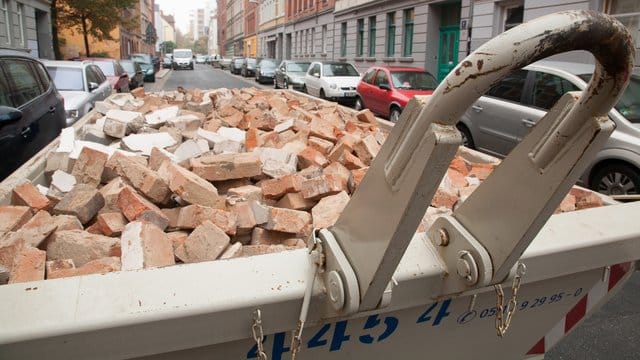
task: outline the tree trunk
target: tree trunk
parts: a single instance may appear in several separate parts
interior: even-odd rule
[[[87,21],[86,17],[83,16],[81,20],[82,20],[82,27],[84,42],[86,54],[87,57],[91,57],[90,53],[88,37],[87,22]]]
[[[62,55],[60,51],[60,47],[58,34],[57,13],[57,0],[51,0],[50,12],[52,32],[52,38],[54,54],[56,60],[62,60]]]

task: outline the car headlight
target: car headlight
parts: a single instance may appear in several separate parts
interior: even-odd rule
[[[337,85],[335,84],[330,84],[329,88],[330,87],[332,89],[336,89],[337,87]]]
[[[74,109],[72,110],[67,110],[66,112],[66,116],[69,118],[77,118],[78,116],[78,110]]]
[[[149,75],[152,75],[153,73],[153,69],[148,69],[146,73]]]

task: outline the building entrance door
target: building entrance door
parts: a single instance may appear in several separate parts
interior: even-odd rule
[[[453,68],[457,65],[458,59],[459,30],[459,26],[448,26],[440,27],[439,57],[438,70],[438,81],[442,81]]]

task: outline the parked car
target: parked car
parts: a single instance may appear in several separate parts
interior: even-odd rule
[[[246,61],[246,59],[241,57],[234,57],[231,61],[229,69],[232,74],[240,74],[243,66]]]
[[[64,105],[66,117],[66,126],[70,126],[87,113],[93,108],[96,101],[104,100],[112,94],[112,87],[100,68],[90,62],[86,61],[79,62],[73,61],[43,61],[59,92],[64,97]]]
[[[58,136],[65,125],[64,99],[56,89],[55,85],[43,64],[25,52],[0,48],[0,151],[3,155],[3,159],[0,163],[0,179],[4,179],[15,170]]]
[[[289,88],[290,85],[294,89],[301,90],[304,85],[304,77],[310,65],[310,62],[299,61],[283,60],[275,71],[274,86],[276,89],[281,88]]]
[[[312,62],[305,76],[304,81],[303,91],[323,99],[328,99],[338,101],[348,101],[353,102],[356,98],[356,88],[360,79],[360,75],[356,69],[352,64],[343,62]]]
[[[124,70],[120,64],[118,60],[113,59],[109,58],[83,58],[80,60],[86,60],[90,61],[101,69],[103,73],[107,78],[111,85],[114,90],[119,93],[124,92],[130,92],[130,80],[128,74]]]
[[[163,68],[170,68],[172,67],[173,55],[169,53],[170,54],[165,54],[163,58],[162,65]]]
[[[365,72],[356,89],[357,95],[356,101],[354,106],[358,110],[366,108],[370,109],[373,113],[388,118],[391,122],[396,122],[407,103],[414,95],[431,95],[438,84],[434,76],[422,69],[409,67],[397,67],[375,66],[370,68]]]
[[[206,56],[204,55],[197,55],[196,58],[196,64],[205,64],[206,62]]]
[[[132,60],[133,60],[146,63],[153,64],[153,59],[151,55],[142,53],[134,53],[130,56]]]
[[[184,68],[188,68],[194,71],[194,66],[193,53],[191,49],[175,49],[173,52],[173,69],[175,70]]]
[[[253,58],[246,58],[245,62],[243,63],[241,71],[241,75],[244,77],[255,76],[255,74],[257,63],[257,59]]]
[[[470,108],[461,118],[458,127],[462,134],[465,145],[500,157],[506,156],[530,131],[563,94],[569,91],[583,90],[594,72],[594,65],[564,62],[539,61],[520,70],[513,72],[495,85]],[[581,178],[582,182],[594,190],[610,195],[623,195],[640,194],[640,76],[634,73],[628,87],[609,115],[617,127]]]
[[[225,57],[221,58],[220,57],[219,64],[220,69],[230,69],[232,60],[231,58],[223,58]]]
[[[130,81],[130,88],[133,89],[144,86],[144,73],[139,63],[135,61],[131,60],[120,60],[120,64],[127,73],[129,77]]]
[[[276,65],[276,59],[264,58],[266,59],[261,59],[258,63],[256,67],[255,74],[255,78],[257,82],[262,83],[264,82],[273,83],[275,75]]]

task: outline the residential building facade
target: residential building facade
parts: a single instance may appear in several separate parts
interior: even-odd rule
[[[335,0],[287,0],[285,13],[286,18],[285,33],[285,48],[284,55],[286,59],[312,60],[315,59],[330,60],[334,59],[335,26],[334,21],[334,10]]]
[[[244,30],[243,51],[243,55],[249,57],[256,57],[257,52],[257,40],[258,18],[259,9],[257,5],[257,1],[251,0],[244,0]]]
[[[258,53],[260,57],[280,59],[284,59],[284,44],[285,22],[285,0],[263,0],[260,4],[258,26],[259,30],[258,37]]]
[[[226,49],[226,30],[227,18],[226,14],[227,6],[227,0],[217,0],[217,11],[216,9],[217,17],[217,40],[218,54],[222,56],[227,56]]]
[[[62,56],[66,59],[82,56],[100,55],[120,59],[128,59],[134,53],[155,54],[155,42],[147,43],[146,38],[147,29],[154,26],[153,21],[154,0],[140,0],[135,7],[123,11],[121,15],[123,19],[138,19],[138,25],[129,29],[119,24],[110,34],[114,41],[103,41],[95,39],[89,36],[90,54],[86,54],[83,35],[78,29],[59,29],[59,37],[64,45],[61,48]]]
[[[20,49],[29,49],[34,56],[45,59],[53,59],[54,57],[51,27],[50,6],[50,2],[43,0],[0,0],[0,47],[4,47]]]
[[[249,0],[226,0],[226,16],[224,44],[225,52],[226,56],[242,56],[244,47],[244,29],[245,25],[244,16],[244,4]]]

